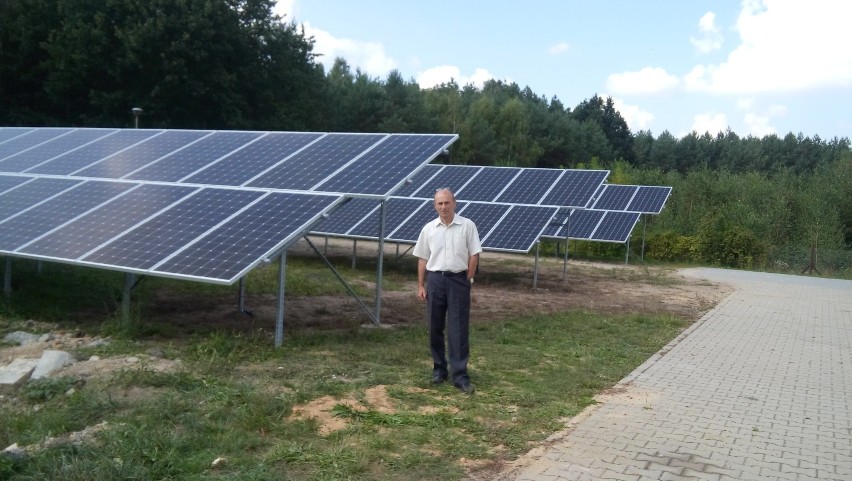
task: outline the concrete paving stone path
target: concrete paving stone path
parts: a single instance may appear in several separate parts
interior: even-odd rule
[[[734,292],[671,343],[620,382],[614,391],[624,393],[588,409],[571,428],[552,437],[546,448],[532,452],[519,461],[516,468],[497,477],[500,481],[663,480],[852,480],[852,281],[730,270],[701,268],[681,270],[682,275],[734,286]]]

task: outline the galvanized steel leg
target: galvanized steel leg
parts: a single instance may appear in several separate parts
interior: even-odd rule
[[[12,276],[12,258],[7,256],[6,258],[4,274],[4,286],[3,288],[5,297],[9,298],[12,294],[11,280]]]
[[[380,205],[379,238],[378,250],[377,267],[376,293],[375,302],[375,312],[374,321],[376,325],[380,325],[381,313],[381,300],[382,292],[383,270],[384,248],[384,243],[386,216],[386,206],[387,202],[383,200]]]
[[[284,336],[284,323],[285,301],[285,288],[286,266],[286,248],[281,254],[279,261],[278,276],[278,303],[276,319],[275,334],[275,347],[282,347]]]
[[[353,246],[351,264],[351,268],[354,270],[356,267],[357,247],[357,239],[353,239]]]
[[[534,271],[533,288],[537,288],[538,272],[539,265],[540,247],[540,240],[536,242],[535,262],[534,267]]]
[[[129,325],[131,319],[130,315],[131,299],[131,294],[134,284],[134,274],[130,273],[125,273],[125,277],[122,300],[122,320],[125,324]]]

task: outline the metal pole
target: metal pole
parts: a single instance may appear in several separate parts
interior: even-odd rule
[[[567,265],[568,261],[569,243],[569,239],[566,234],[565,243],[565,250],[563,264],[562,279],[563,281],[567,279]]]
[[[282,347],[284,336],[284,322],[285,300],[284,295],[285,291],[286,257],[287,252],[285,248],[280,255],[278,273],[278,301],[275,331],[275,347]]]
[[[357,246],[357,239],[353,239],[353,246],[351,264],[351,268],[354,270],[356,267]]]
[[[626,248],[625,257],[625,264],[629,264],[630,241],[630,240],[628,237],[626,244],[625,242],[625,246]]]
[[[123,291],[122,302],[122,319],[127,326],[130,322],[131,292],[134,284],[134,274],[130,273],[125,273],[125,279]]]
[[[533,289],[537,288],[538,272],[539,263],[540,245],[540,240],[536,242],[535,262],[534,265],[534,270]]]
[[[11,297],[12,293],[11,281],[12,275],[12,258],[8,256],[6,258],[4,274],[4,294],[7,298]]]
[[[376,326],[380,324],[381,314],[381,302],[382,290],[383,270],[384,248],[384,243],[386,216],[386,200],[382,200],[380,206],[379,235],[379,240],[377,264],[376,296],[375,299],[375,314],[374,318]]]
[[[641,249],[640,256],[640,260],[643,264],[644,262],[644,257],[645,239],[647,223],[647,215],[644,214],[642,215],[643,219],[643,232]]]
[[[324,239],[324,249],[323,251],[326,256],[328,254],[328,250],[329,236],[325,236]]]

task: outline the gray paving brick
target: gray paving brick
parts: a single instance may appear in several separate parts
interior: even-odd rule
[[[703,481],[764,480],[852,480],[852,431],[852,296],[852,281],[711,269],[687,269],[682,274],[732,284],[735,292],[665,347],[665,355],[654,355],[621,381],[631,398],[630,402],[615,397],[598,406],[570,432],[560,436],[541,459],[551,463],[543,470],[530,464],[509,480],[554,481],[611,479],[636,481],[697,479]],[[647,405],[636,404],[646,395]]]

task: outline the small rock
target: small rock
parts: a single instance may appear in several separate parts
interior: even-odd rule
[[[217,457],[216,460],[215,458],[211,464],[211,468],[216,468],[224,466],[227,462],[227,459],[223,457]]]
[[[15,331],[4,336],[4,341],[9,342],[16,343],[20,345],[24,345],[33,343],[38,342],[39,338],[37,335],[22,331]]]
[[[108,341],[102,338],[98,338],[93,340],[86,345],[86,347],[92,348],[93,347],[97,347],[108,344]]]
[[[68,389],[65,394],[67,396],[72,396],[76,391],[74,387],[72,387]]]
[[[22,449],[15,443],[6,448],[2,451],[0,453],[4,457],[14,460],[21,460],[26,458],[26,451]]]
[[[55,339],[55,338],[52,333],[46,333],[42,335],[38,338],[39,343],[40,342],[49,342]]]
[[[147,353],[150,357],[157,358],[164,358],[165,355],[162,349],[158,348],[152,348],[147,351]]]
[[[87,360],[92,361],[99,361],[101,359],[100,357],[96,355],[93,355]]]
[[[139,362],[139,358],[135,356],[131,356],[126,358],[126,362],[129,363],[137,363]]]

